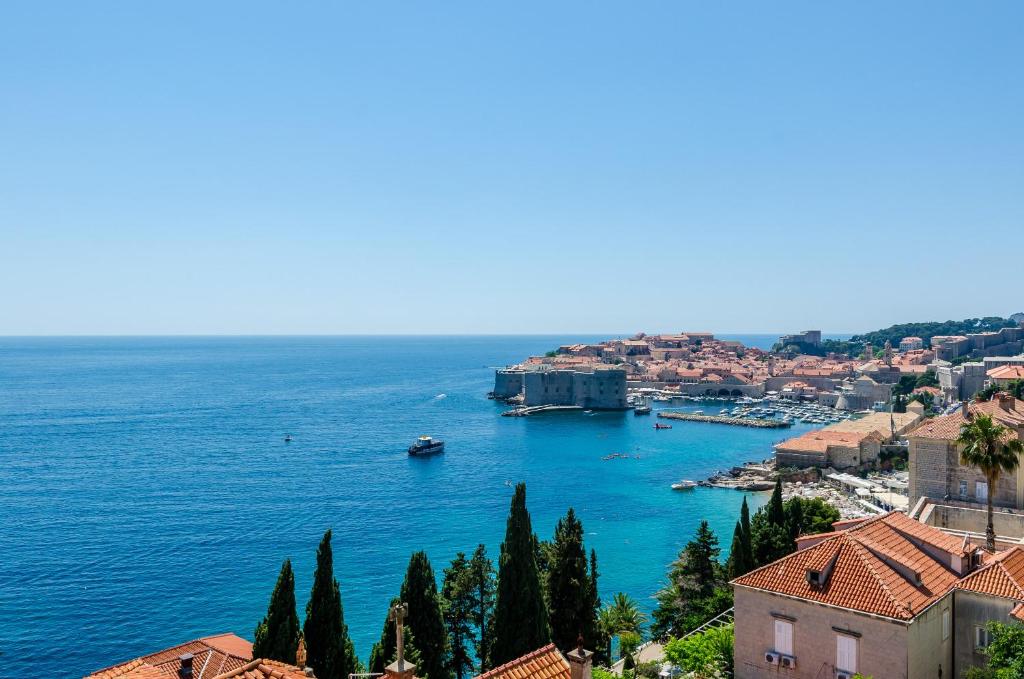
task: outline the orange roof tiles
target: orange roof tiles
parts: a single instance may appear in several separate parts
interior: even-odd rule
[[[1002,424],[1014,427],[1024,427],[1024,405],[1017,399],[1008,399],[1005,403],[999,401],[997,397],[990,401],[969,403],[968,407],[971,414],[988,414]],[[925,420],[920,426],[909,432],[906,436],[937,439],[954,440],[959,436],[960,428],[966,421],[962,410],[950,415]]]
[[[549,644],[544,647],[510,662],[481,674],[477,679],[496,679],[500,678],[517,679],[570,679],[570,665],[563,655],[558,651],[554,644]]]
[[[1024,550],[1020,547],[1014,547],[999,554],[989,563],[973,573],[965,577],[957,584],[957,588],[1011,599],[1024,600]]]
[[[218,675],[213,679],[229,679],[233,678],[246,679],[308,679],[303,670],[295,666],[273,660],[258,659],[228,672]]]
[[[827,538],[821,542],[754,571],[733,581],[736,586],[749,587],[815,602],[864,612],[901,620],[909,620],[948,591],[958,580],[957,574],[920,547],[918,541],[923,540],[951,554],[961,555],[960,541],[899,513],[890,513],[861,523]],[[807,582],[807,570],[824,571],[828,564],[833,564],[830,575],[821,587]]]
[[[252,644],[244,639],[230,633],[207,637],[189,642],[101,670],[88,676],[87,679],[153,679],[169,677],[177,677],[181,655],[188,653],[193,655],[193,679],[210,679],[216,675],[236,669],[249,663],[252,658]]]
[[[1004,365],[987,371],[987,376],[995,380],[1004,379],[1010,380],[1019,379],[1024,379],[1024,366],[1012,365]]]
[[[808,432],[799,436],[787,440],[777,445],[778,449],[818,453],[825,454],[830,446],[848,446],[857,447],[865,439],[871,436],[875,432],[856,432],[822,429]]]

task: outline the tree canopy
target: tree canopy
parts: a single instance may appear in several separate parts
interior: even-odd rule
[[[331,531],[327,529],[318,548],[313,586],[307,607],[303,635],[307,652],[307,664],[312,668],[319,679],[347,679],[349,673],[355,671],[354,654],[344,619],[339,585],[333,574],[333,554],[331,546]]]
[[[294,573],[289,559],[284,561],[270,599],[267,613],[254,632],[253,657],[271,659],[291,664],[295,664],[300,635],[299,621],[296,610]]]

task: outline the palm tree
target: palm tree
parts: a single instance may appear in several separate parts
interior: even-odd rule
[[[598,616],[598,625],[607,642],[609,663],[612,657],[612,642],[615,637],[620,637],[626,633],[640,634],[642,626],[646,623],[647,617],[640,610],[635,600],[623,593],[619,592],[614,595],[613,602],[600,610]]]
[[[963,446],[960,456],[961,464],[973,466],[985,476],[988,485],[987,502],[987,510],[986,547],[989,552],[995,552],[995,534],[993,522],[993,499],[996,484],[1004,472],[1013,473],[1021,463],[1019,457],[1024,451],[1024,445],[1010,429],[994,421],[990,415],[980,414],[970,417],[968,412],[964,414],[970,418],[961,427],[957,443]]]
[[[620,592],[614,595],[613,602],[611,607],[617,624],[617,632],[632,632],[639,633],[647,618],[639,609],[636,602],[630,597],[624,593]]]

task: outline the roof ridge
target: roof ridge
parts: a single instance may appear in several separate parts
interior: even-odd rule
[[[522,664],[537,657],[547,654],[553,651],[557,652],[562,661],[568,664],[561,652],[557,648],[553,642],[550,642],[544,646],[519,657],[513,659],[503,664],[477,676],[476,679],[484,679],[489,676],[493,676],[512,667]]]
[[[1013,576],[1006,568],[1004,564],[1004,559],[993,563],[997,566],[1020,596],[1020,598],[1024,599],[1024,590]]]
[[[912,616],[913,612],[911,607],[905,602],[898,599],[870,561],[864,552],[871,552],[870,548],[861,543],[859,539],[855,539],[850,535],[850,544],[855,546],[855,553],[889,599],[892,604],[898,609],[902,609]],[[885,563],[872,554],[872,557],[881,563]]]
[[[829,533],[812,534],[804,537],[810,537],[820,535],[828,535],[819,542],[807,548],[793,552],[774,561],[759,567],[731,580],[735,583],[752,575],[784,563],[798,556],[805,557],[812,551],[817,551],[825,545],[830,543],[836,538],[846,533],[848,531],[832,531]]]

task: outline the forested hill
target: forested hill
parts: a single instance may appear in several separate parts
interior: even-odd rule
[[[902,338],[911,336],[923,338],[926,348],[933,336],[970,334],[997,330],[1004,327],[1015,327],[1019,323],[1009,318],[992,317],[966,319],[959,321],[950,320],[939,322],[920,322],[897,324],[884,329],[877,330],[854,336],[847,340],[824,340],[819,348],[802,346],[798,349],[805,353],[813,353],[822,355],[832,352],[854,356],[858,355],[862,352],[865,343],[870,342],[876,350],[882,347],[887,340],[896,348]]]

